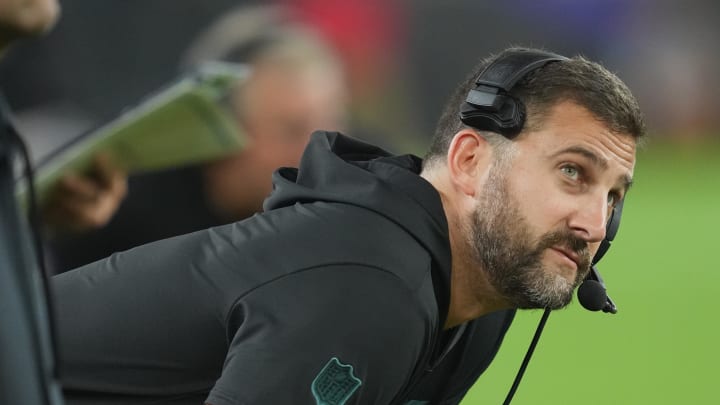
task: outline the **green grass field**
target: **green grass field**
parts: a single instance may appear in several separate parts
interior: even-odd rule
[[[587,312],[575,301],[569,308],[552,314],[522,383],[512,404],[703,404],[718,403],[715,382],[720,364],[720,305],[717,297],[720,289],[720,236],[720,142],[699,144],[682,144],[652,143],[639,153],[634,186],[628,197],[618,238],[599,268],[619,311],[616,315]],[[541,314],[540,310],[520,313],[494,363],[475,385],[462,405],[501,404],[519,367]]]

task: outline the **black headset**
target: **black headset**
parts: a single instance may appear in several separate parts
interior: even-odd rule
[[[461,108],[460,119],[466,125],[476,129],[498,133],[511,140],[522,131],[526,117],[526,109],[524,103],[509,92],[517,83],[531,72],[550,63],[566,61],[568,58],[554,53],[536,50],[518,48],[504,51],[480,73]],[[617,313],[614,302],[604,292],[604,284],[596,268],[596,263],[605,255],[618,230],[622,213],[623,199],[613,209],[606,227],[606,235],[592,261],[591,269],[578,293],[581,304],[586,308],[593,311],[602,310],[607,313]],[[592,285],[593,291],[584,294],[585,284]],[[602,289],[602,295],[596,294],[600,288]],[[589,279],[596,283],[587,283]]]

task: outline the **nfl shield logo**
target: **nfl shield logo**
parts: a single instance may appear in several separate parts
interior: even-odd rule
[[[323,368],[313,381],[311,388],[313,394],[316,400],[316,405],[344,405],[348,399],[358,388],[363,383],[353,373],[353,367],[349,365],[344,365],[334,356]]]

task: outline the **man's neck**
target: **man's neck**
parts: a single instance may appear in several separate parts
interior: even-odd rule
[[[473,260],[473,256],[469,250],[468,242],[463,238],[456,238],[460,231],[459,227],[464,225],[449,220],[451,228],[455,228],[456,232],[450,232],[452,261],[451,274],[451,290],[448,314],[444,328],[448,329],[463,323],[480,317],[495,311],[510,308],[509,304],[497,291],[489,280],[484,269]]]
[[[422,171],[421,176],[430,182],[439,193],[448,223],[452,262],[451,271],[451,287],[449,308],[444,328],[448,329],[468,321],[498,310],[511,308],[506,300],[498,293],[489,280],[485,271],[475,260],[467,239],[467,229],[466,218],[468,214],[462,214],[470,208],[464,208],[452,198],[453,193],[441,169]]]

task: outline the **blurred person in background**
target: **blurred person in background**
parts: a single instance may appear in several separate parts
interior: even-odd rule
[[[100,156],[92,176],[67,176],[44,208],[46,222],[55,230],[50,243],[53,267],[60,272],[148,242],[246,218],[262,209],[262,201],[271,192],[271,173],[281,166],[296,166],[312,131],[319,129],[341,130],[345,126],[346,100],[343,72],[333,50],[305,26],[291,22],[287,9],[279,6],[241,7],[227,13],[197,38],[186,53],[185,66],[189,67],[211,60],[246,63],[253,69],[250,78],[231,99],[238,124],[247,137],[246,146],[236,154],[215,162],[130,177],[125,200],[125,176]]]
[[[412,72],[418,67],[408,65],[408,42],[413,33],[409,24],[409,18],[417,4],[403,0],[277,0],[281,4],[292,8],[300,21],[316,28],[340,55],[347,76],[350,98],[350,124],[354,135],[377,144],[390,144],[400,149],[422,153],[430,138],[417,134],[427,134],[418,123],[427,118],[434,125],[433,117],[420,116],[416,106],[420,99],[428,96],[427,82],[418,87]]]

